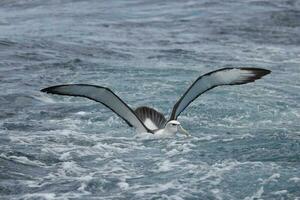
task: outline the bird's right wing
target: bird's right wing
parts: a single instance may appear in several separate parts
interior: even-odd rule
[[[148,132],[152,133],[136,115],[134,111],[124,102],[115,94],[109,89],[104,87],[94,85],[82,84],[70,84],[68,85],[58,85],[42,89],[41,91],[43,92],[62,95],[83,97],[99,102],[103,104],[114,112],[120,117],[127,122],[129,126],[134,126],[140,132]]]
[[[253,82],[258,79],[270,73],[271,71],[265,69],[257,68],[224,68],[214,71],[210,72],[201,76],[194,82],[177,102],[174,106],[172,112],[171,116],[169,120],[173,120],[177,118],[184,109],[199,96],[205,92],[218,86],[225,85],[236,85],[245,84],[251,82]]]

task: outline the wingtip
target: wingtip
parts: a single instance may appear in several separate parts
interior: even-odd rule
[[[271,73],[271,70],[260,68],[258,68],[258,70],[262,76],[264,76]]]
[[[271,70],[260,68],[241,68],[244,70],[250,70],[254,72],[255,74],[259,75],[264,76],[271,73]]]
[[[254,75],[253,77],[249,77],[247,80],[247,82],[254,82],[254,81],[262,78],[262,77],[267,75],[271,73],[271,70],[260,68],[240,68],[243,70],[251,71]]]
[[[48,88],[44,88],[39,91],[42,92],[48,93]]]
[[[254,70],[255,74],[256,75],[258,79],[263,77],[264,76],[265,76],[271,73],[271,71],[267,69],[257,68],[258,69]]]
[[[53,93],[54,89],[58,87],[59,86],[50,86],[52,87],[47,87],[40,90],[41,92],[48,93]]]

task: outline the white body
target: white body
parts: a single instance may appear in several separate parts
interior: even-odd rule
[[[158,137],[170,137],[174,136],[177,132],[179,133],[186,134],[184,135],[189,136],[189,133],[184,129],[182,127],[178,121],[176,120],[170,120],[166,125],[164,129],[158,129],[158,130],[154,132],[154,135]]]

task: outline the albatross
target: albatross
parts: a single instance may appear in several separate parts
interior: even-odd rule
[[[198,77],[173,106],[172,112],[168,120],[165,117],[162,113],[152,108],[145,106],[139,107],[134,110],[130,107],[119,97],[111,90],[109,88],[95,85],[83,84],[71,84],[57,85],[45,88],[41,90],[43,92],[61,95],[83,97],[101,103],[113,111],[127,123],[131,127],[135,127],[138,132],[148,133],[165,136],[171,136],[178,132],[186,135],[190,135],[181,125],[177,118],[194,100],[202,94],[218,86],[229,85],[239,85],[253,82],[270,73],[270,70],[259,68],[222,68],[205,74]]]

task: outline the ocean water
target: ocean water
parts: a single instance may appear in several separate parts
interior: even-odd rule
[[[159,199],[172,200],[195,199],[243,200],[266,199],[300,199],[300,1],[294,0],[232,0],[228,1],[216,0],[161,1],[131,0],[127,1],[69,0],[0,0],[0,9],[0,200],[25,199]],[[256,82],[246,85],[216,88],[199,97],[178,117],[181,123],[193,136],[188,138],[179,136],[165,139],[156,139],[139,136],[120,119],[103,105],[81,98],[66,97],[41,93],[40,89],[57,84],[78,83],[94,84],[109,87],[133,108],[145,105],[155,108],[169,116],[173,105],[189,85],[200,75],[224,67],[260,67],[272,70],[271,74]]]

